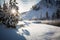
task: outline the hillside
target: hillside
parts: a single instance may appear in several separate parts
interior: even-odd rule
[[[46,1],[47,0],[41,0],[40,2],[33,6],[32,6],[31,10],[27,11],[29,12],[24,12],[22,16],[22,19],[46,19],[46,13],[48,13],[49,19],[53,19],[52,18],[53,13],[56,13],[57,9],[59,9],[60,5],[59,7],[60,3],[59,5],[60,1],[59,2],[58,4],[57,1],[53,0],[48,1],[50,0]]]

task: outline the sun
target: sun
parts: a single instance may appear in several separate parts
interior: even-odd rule
[[[11,11],[12,14],[16,13],[16,11],[17,10],[13,9]]]

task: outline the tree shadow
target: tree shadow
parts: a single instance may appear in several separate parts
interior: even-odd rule
[[[23,22],[26,24],[23,24],[29,26],[30,23],[26,22]]]
[[[28,30],[24,29],[21,30],[23,31],[22,35],[26,35],[29,36],[30,34],[30,32]]]
[[[16,28],[19,29],[23,27],[25,27],[25,25],[23,24],[19,24],[21,25],[17,25]]]
[[[24,27],[25,27],[25,25],[29,26],[30,23],[26,22],[24,22],[24,24],[17,25],[16,28],[18,29]]]
[[[44,34],[49,36],[50,34],[50,36],[54,34],[56,32],[48,32]]]
[[[40,24],[42,22],[35,21],[37,22],[31,22],[35,24]]]
[[[22,35],[18,34],[15,29],[6,29],[2,27],[2,26],[1,24],[0,31],[0,40],[26,40],[26,38]]]
[[[54,34],[56,32],[48,32],[44,34],[44,39],[47,40],[51,40],[51,38]]]

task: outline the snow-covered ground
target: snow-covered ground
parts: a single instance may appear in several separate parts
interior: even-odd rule
[[[60,40],[60,28],[56,26],[48,25],[46,24],[36,23],[36,21],[19,21],[19,23],[17,25],[16,29],[10,28],[6,28],[6,26],[2,24],[0,24],[0,40]],[[19,27],[22,25],[24,27]]]

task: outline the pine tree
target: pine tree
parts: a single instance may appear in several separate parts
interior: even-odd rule
[[[58,9],[57,8],[56,17],[58,20],[60,17],[60,10]]]
[[[2,8],[0,4],[0,13],[2,10]]]
[[[48,12],[46,12],[46,19],[49,19]]]
[[[8,11],[6,10],[8,9],[6,4],[4,0],[3,9],[4,11]]]
[[[0,4],[0,9],[2,9],[1,5]]]
[[[38,10],[41,8],[36,5],[35,5],[31,7],[33,8],[32,9],[37,11]]]
[[[55,19],[55,13],[52,14],[52,19]]]

